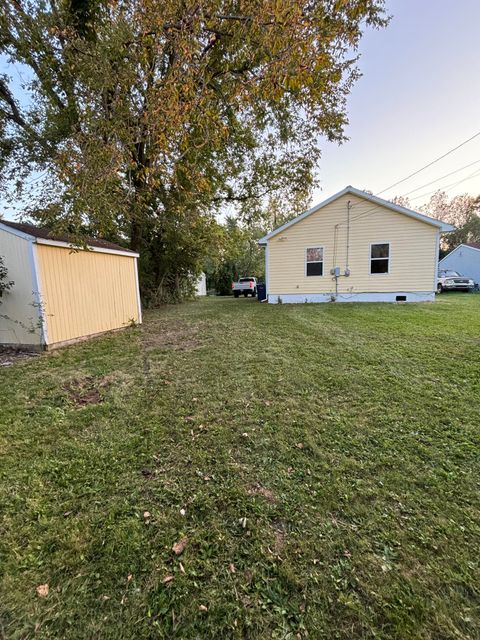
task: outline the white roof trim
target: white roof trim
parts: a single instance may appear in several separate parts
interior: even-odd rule
[[[349,185],[339,192],[317,205],[304,212],[294,219],[286,223],[260,239],[257,244],[264,245],[273,237],[312,214],[316,212],[344,195],[351,194],[381,206],[439,228],[443,232],[455,231],[455,227],[442,221],[403,207],[353,187]]]
[[[127,257],[134,258],[138,258],[140,254],[132,252],[93,246],[87,245],[87,250],[97,253],[104,253],[108,254],[121,255]],[[81,246],[77,246],[73,244],[65,242],[40,238],[35,238],[36,242],[40,244],[64,248],[68,248],[74,251],[80,251],[85,250]]]
[[[463,243],[459,245],[451,251],[440,260],[438,264],[440,265],[445,259],[449,257],[458,250],[462,248],[469,249],[471,250],[480,252],[480,249],[475,247],[470,246],[467,244],[463,244]]]
[[[0,219],[0,230],[4,231],[21,238],[30,241],[34,241],[35,239],[36,238],[32,235],[26,233],[4,224],[3,224]]]
[[[71,249],[72,250],[86,250],[66,242],[40,238],[24,232],[4,224],[3,225],[0,219],[0,229],[13,235],[34,243]],[[104,253],[124,256],[134,258],[138,258],[140,254],[133,252],[107,248],[108,247],[96,247],[87,245],[87,250],[98,253]]]

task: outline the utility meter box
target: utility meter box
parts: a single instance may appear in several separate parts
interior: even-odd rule
[[[337,267],[332,268],[330,272],[332,276],[336,277],[340,277],[340,273],[341,273],[340,267],[337,266]]]

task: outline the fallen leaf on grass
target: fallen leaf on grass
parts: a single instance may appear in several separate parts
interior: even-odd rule
[[[172,551],[177,555],[179,555],[183,552],[185,548],[188,543],[188,538],[184,537],[173,545],[172,547]]]
[[[44,598],[48,596],[49,592],[49,585],[47,584],[42,584],[38,586],[37,585],[36,590],[38,596]]]
[[[230,573],[235,573],[236,571],[235,567],[233,563],[232,562],[229,566],[229,569]]]
[[[200,605],[199,608],[200,611],[204,611],[204,612],[208,611],[208,608],[204,605]]]
[[[163,579],[163,583],[166,584],[170,583],[172,580],[173,582],[174,576],[172,575],[168,575]]]
[[[147,511],[146,510],[143,514],[143,518],[146,520],[150,518],[151,517],[151,513]]]
[[[180,561],[179,566],[179,568],[181,573],[183,574],[187,573],[185,571],[185,569],[182,563]]]
[[[303,443],[297,443],[296,446],[299,449],[303,449],[304,447]]]

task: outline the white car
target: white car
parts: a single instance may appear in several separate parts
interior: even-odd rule
[[[238,298],[242,292],[245,298],[249,295],[255,297],[257,293],[257,281],[255,277],[244,277],[240,278],[238,282],[232,282],[232,290],[235,298]]]
[[[437,285],[437,293],[442,293],[443,291],[456,290],[471,291],[474,289],[475,285],[474,281],[470,278],[466,277],[455,271],[451,270],[440,270],[438,274]]]

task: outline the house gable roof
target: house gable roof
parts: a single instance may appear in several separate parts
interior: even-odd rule
[[[466,248],[471,249],[475,251],[480,252],[480,244],[478,243],[462,243],[456,247],[446,255],[439,261],[439,265],[440,267],[441,263],[459,250],[463,248]]]
[[[42,244],[49,244],[55,246],[75,247],[76,246],[72,239],[65,235],[59,235],[51,233],[47,228],[38,226],[28,223],[19,223],[7,220],[0,219],[0,228],[19,236],[29,240],[35,240]],[[105,240],[88,237],[86,237],[85,242],[87,247],[93,250],[116,253],[127,254],[133,257],[139,256],[136,253],[119,245]]]
[[[455,230],[455,227],[440,220],[425,215],[398,205],[353,187],[349,185],[339,192],[317,205],[309,209],[290,221],[261,238],[257,244],[264,245],[272,238],[278,234],[309,216],[315,213],[344,195],[351,194],[375,204],[386,208],[398,213],[405,215],[436,227],[442,232],[447,232]]]

